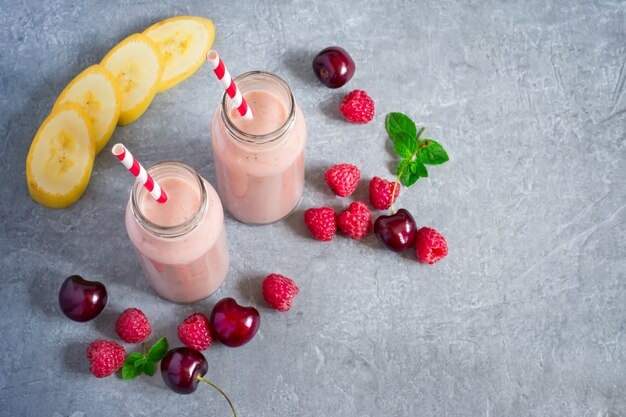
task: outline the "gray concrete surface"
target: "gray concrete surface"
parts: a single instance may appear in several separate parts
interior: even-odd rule
[[[159,376],[126,382],[115,376],[101,381],[89,375],[84,349],[95,338],[114,338],[114,320],[121,310],[132,305],[145,311],[154,325],[154,336],[166,335],[176,345],[175,325],[194,310],[208,312],[219,297],[231,296],[262,311],[262,327],[253,342],[236,350],[215,344],[206,354],[210,364],[209,377],[228,392],[243,417],[340,416],[626,416],[626,68],[626,4],[620,1],[488,1],[347,2],[335,1],[209,2],[205,1],[2,2],[0,10],[0,216],[0,416],[119,416],[230,415],[225,401],[207,387],[188,397],[168,392]],[[31,139],[64,85],[83,68],[99,61],[116,42],[162,18],[188,14],[213,18],[217,27],[216,46],[234,74],[255,69],[274,71],[289,81],[309,123],[306,194],[297,212],[285,221],[266,227],[249,227],[227,219],[232,265],[226,282],[216,295],[194,305],[176,305],[160,299],[145,283],[123,227],[123,209],[132,180],[106,151],[97,158],[89,188],[79,203],[65,210],[49,210],[32,202],[26,188],[24,163]],[[435,227],[447,237],[451,254],[436,266],[418,265],[412,252],[401,256],[382,249],[373,235],[359,243],[339,236],[330,245],[311,240],[301,220],[304,209],[314,206],[345,207],[352,199],[336,199],[325,187],[321,172],[333,163],[352,162],[361,167],[365,180],[375,175],[390,177],[391,156],[383,124],[386,112],[405,111],[446,147],[452,159],[402,195],[400,204],[414,212],[418,225]],[[206,66],[183,84],[156,97],[146,114],[132,125],[117,129],[111,141],[123,141],[146,163],[174,157],[195,166],[211,183],[215,181],[209,138],[210,117],[222,92]],[[60,314],[56,293],[65,276],[76,273],[106,282],[111,299],[104,313],[93,322],[78,325]],[[354,79],[341,90],[326,90],[313,76],[309,63],[316,52],[334,43],[348,49],[358,64]],[[259,281],[270,271],[293,277],[302,290],[289,314],[277,313],[263,306]],[[359,87],[376,99],[376,119],[364,127],[343,122],[335,109],[343,94]],[[354,198],[368,198],[364,181]]]

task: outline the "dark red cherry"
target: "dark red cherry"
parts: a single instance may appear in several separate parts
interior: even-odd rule
[[[161,362],[161,374],[166,385],[174,391],[180,394],[190,394],[195,391],[200,380],[199,378],[205,375],[208,370],[208,364],[203,354],[196,350],[186,347],[180,347],[169,350]]]
[[[178,347],[167,352],[161,362],[161,374],[163,379],[167,386],[175,392],[181,394],[190,394],[196,391],[199,382],[201,381],[209,385],[219,392],[227,401],[233,413],[233,416],[236,417],[236,412],[233,404],[229,398],[222,389],[212,382],[202,377],[208,372],[208,365],[206,359],[202,353],[194,349],[187,347]]]
[[[343,86],[351,79],[354,74],[356,66],[350,55],[342,48],[334,46],[324,49],[316,55],[313,61],[313,69],[318,79],[326,86],[330,88],[338,88]]]
[[[258,311],[252,307],[245,307],[241,306],[232,298],[224,298],[217,303],[214,307],[210,317],[210,324],[213,336],[225,345],[231,347],[238,347],[244,345],[252,339],[258,330],[260,323],[260,316]]]
[[[87,280],[78,275],[73,275],[65,279],[61,287],[58,295],[60,308],[67,317],[73,320],[81,322],[89,321],[99,315],[106,305],[107,301],[107,292],[105,287],[101,282]]]
[[[401,252],[411,247],[415,241],[416,233],[416,227],[415,222],[411,214],[406,209],[400,209],[395,214],[389,215],[382,215],[377,218],[374,225],[374,230],[379,239],[385,246],[394,251]]]

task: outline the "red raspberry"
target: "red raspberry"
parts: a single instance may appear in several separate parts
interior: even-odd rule
[[[360,124],[365,124],[371,121],[374,117],[374,101],[369,97],[365,91],[361,90],[354,90],[345,96],[339,107],[339,109],[346,119],[352,122]]]
[[[369,193],[370,201],[374,208],[381,210],[390,209],[391,203],[396,201],[400,193],[400,183],[397,184],[392,202],[392,196],[394,187],[394,183],[377,177],[373,177],[369,185]]]
[[[86,352],[87,357],[90,362],[90,370],[93,375],[98,378],[103,378],[112,374],[123,366],[125,359],[125,348],[115,342],[103,340],[96,340],[87,347]]]
[[[324,241],[329,241],[333,239],[337,228],[336,215],[333,209],[326,207],[320,208],[312,208],[305,211],[304,216],[304,220],[311,233],[317,240]]]
[[[123,341],[129,343],[137,343],[142,342],[147,339],[151,332],[151,327],[146,316],[141,310],[134,308],[127,309],[121,314],[116,323],[116,332]]]
[[[328,185],[335,194],[341,197],[346,197],[353,193],[357,188],[360,178],[360,171],[356,166],[346,163],[334,165],[325,172],[325,180]]]
[[[282,275],[278,274],[269,274],[264,280],[262,284],[262,290],[265,301],[273,308],[279,311],[288,311],[291,306],[293,298],[299,293],[299,289],[293,280]]]
[[[371,213],[364,202],[359,201],[351,203],[348,209],[339,214],[338,219],[338,226],[344,234],[354,239],[361,239],[368,235],[372,228]]]
[[[418,230],[416,236],[416,251],[419,261],[429,264],[433,264],[445,257],[448,253],[447,243],[444,237],[434,229],[425,227]]]
[[[213,340],[210,330],[209,319],[202,313],[195,313],[186,318],[183,323],[178,326],[177,333],[179,338],[187,347],[201,351],[207,349],[212,344]]]

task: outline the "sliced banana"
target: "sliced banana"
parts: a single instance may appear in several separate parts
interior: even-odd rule
[[[88,184],[91,174],[95,152],[95,134],[88,114],[77,104],[69,102],[56,106],[40,127],[33,140],[26,160],[26,172],[28,188],[33,200],[45,206],[53,208],[64,208],[76,202],[82,195]]]
[[[122,97],[122,105],[118,125],[124,125],[130,124],[142,115],[149,106],[157,90],[164,68],[164,59],[157,45],[149,38],[142,34],[134,34],[125,39],[110,51],[103,59],[101,63],[115,78],[120,85]]]
[[[213,43],[215,35],[215,29],[212,20],[193,16],[180,16],[161,21],[146,29],[143,33],[158,44],[159,48],[165,59],[165,69],[158,88],[158,92],[166,90],[178,84],[193,74],[202,64]]]
[[[88,114],[94,130],[96,155],[103,149],[113,132],[120,116],[122,99],[121,90],[117,81],[108,70],[99,65],[93,65],[82,72],[73,79],[60,94],[56,102],[55,107],[67,102],[77,103]]]

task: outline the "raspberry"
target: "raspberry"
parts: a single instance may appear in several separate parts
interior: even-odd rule
[[[372,228],[371,213],[364,202],[359,201],[351,203],[348,209],[339,214],[338,219],[338,226],[344,234],[354,239],[361,239],[368,235]]]
[[[354,90],[345,96],[339,107],[339,109],[346,119],[352,122],[360,124],[365,124],[371,121],[374,117],[374,108],[375,108],[373,100],[369,97],[365,91],[361,90]]]
[[[396,201],[400,193],[400,184],[398,183],[396,187],[394,197],[392,202],[392,196],[394,187],[394,183],[377,177],[373,177],[369,185],[369,193],[370,201],[373,207],[380,210],[390,209],[391,203]]]
[[[360,177],[360,171],[356,166],[346,163],[334,165],[325,172],[325,180],[328,185],[335,194],[341,197],[346,197],[353,193],[357,188]]]
[[[177,333],[179,338],[187,347],[201,351],[207,349],[212,343],[213,339],[210,332],[209,319],[202,313],[195,313],[186,318],[183,323],[178,326]]]
[[[98,378],[103,378],[112,374],[123,366],[125,359],[125,348],[115,342],[103,340],[96,340],[89,345],[86,350],[87,357],[90,362],[90,370],[93,375]]]
[[[305,211],[304,216],[305,223],[314,237],[318,240],[323,241],[329,241],[333,239],[337,228],[336,215],[333,209],[326,207],[320,208],[312,208]]]
[[[116,332],[123,341],[129,343],[137,343],[142,342],[147,339],[151,332],[151,327],[145,315],[141,310],[134,308],[127,309],[121,314],[116,323]]]
[[[416,251],[419,261],[429,264],[433,264],[445,257],[448,253],[447,243],[444,237],[434,229],[425,227],[417,230],[416,241]]]
[[[293,298],[299,293],[299,289],[293,280],[282,275],[278,274],[269,274],[264,280],[262,284],[262,290],[265,301],[273,308],[279,311],[288,311],[291,306]]]

